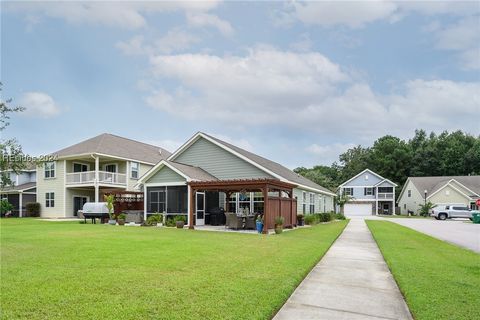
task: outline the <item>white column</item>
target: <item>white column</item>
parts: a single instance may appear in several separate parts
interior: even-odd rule
[[[129,187],[129,175],[130,165],[130,161],[126,161],[126,168],[125,172],[126,182],[126,190],[130,190]]]
[[[95,179],[94,183],[95,189],[95,202],[99,202],[99,158],[97,155],[95,158]]]
[[[19,217],[23,217],[23,212],[22,208],[23,204],[23,194],[20,190],[19,195]]]

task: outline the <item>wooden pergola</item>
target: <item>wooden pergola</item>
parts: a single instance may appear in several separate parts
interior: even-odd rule
[[[274,223],[275,217],[280,216],[284,217],[284,227],[290,228],[296,226],[297,202],[293,194],[293,189],[296,185],[278,180],[272,179],[235,179],[233,180],[201,181],[189,181],[188,185],[190,197],[189,216],[189,229],[194,229],[195,197],[197,191],[211,191],[224,192],[226,195],[226,211],[229,207],[229,201],[231,193],[240,192],[262,192],[264,201],[264,233],[268,233],[268,229],[274,228]]]

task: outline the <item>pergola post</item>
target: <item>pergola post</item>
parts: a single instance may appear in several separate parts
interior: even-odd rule
[[[190,201],[189,210],[189,224],[188,229],[194,229],[194,211],[196,207],[195,198],[196,193],[196,189],[195,189],[190,186],[189,185],[190,191],[190,196],[189,203]]]
[[[262,191],[263,191],[264,203],[264,218],[263,216],[264,224],[263,233],[266,234],[268,234],[268,212],[269,208],[268,193],[268,185],[265,185],[265,186]]]

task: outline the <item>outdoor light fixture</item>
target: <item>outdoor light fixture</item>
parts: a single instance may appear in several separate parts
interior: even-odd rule
[[[426,200],[428,191],[426,190],[424,190],[424,203],[426,206]]]

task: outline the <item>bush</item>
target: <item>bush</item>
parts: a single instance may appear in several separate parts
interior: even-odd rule
[[[304,223],[307,225],[313,225],[318,223],[318,220],[315,214],[307,214],[304,219]]]
[[[278,217],[275,217],[274,222],[275,220],[275,225],[279,226],[283,226],[284,222],[284,217],[280,216],[276,216]]]
[[[117,218],[119,220],[125,220],[126,218],[126,214],[124,213],[122,213],[118,215]]]
[[[155,214],[151,215],[147,218],[146,223],[148,226],[152,226],[158,224],[156,223],[161,223],[163,219],[161,215],[159,214]]]
[[[26,216],[31,217],[39,217],[40,215],[40,207],[41,209],[40,203],[36,202],[29,202],[31,203],[26,203],[25,207],[26,209]]]
[[[334,218],[332,213],[328,212],[324,212],[324,213],[317,214],[319,215],[319,218],[320,222],[328,222],[332,220],[334,219],[332,218]]]
[[[7,199],[4,199],[0,200],[0,211],[2,216],[6,214],[12,210],[13,210],[13,205],[9,203]]]
[[[336,213],[338,214],[335,214],[335,219],[338,220],[344,220],[346,219],[344,215],[345,214],[340,213]]]
[[[183,221],[185,224],[187,220],[185,216],[183,215],[178,215],[176,216],[170,217],[166,219],[165,226],[170,227],[176,227],[176,222],[179,221]]]

